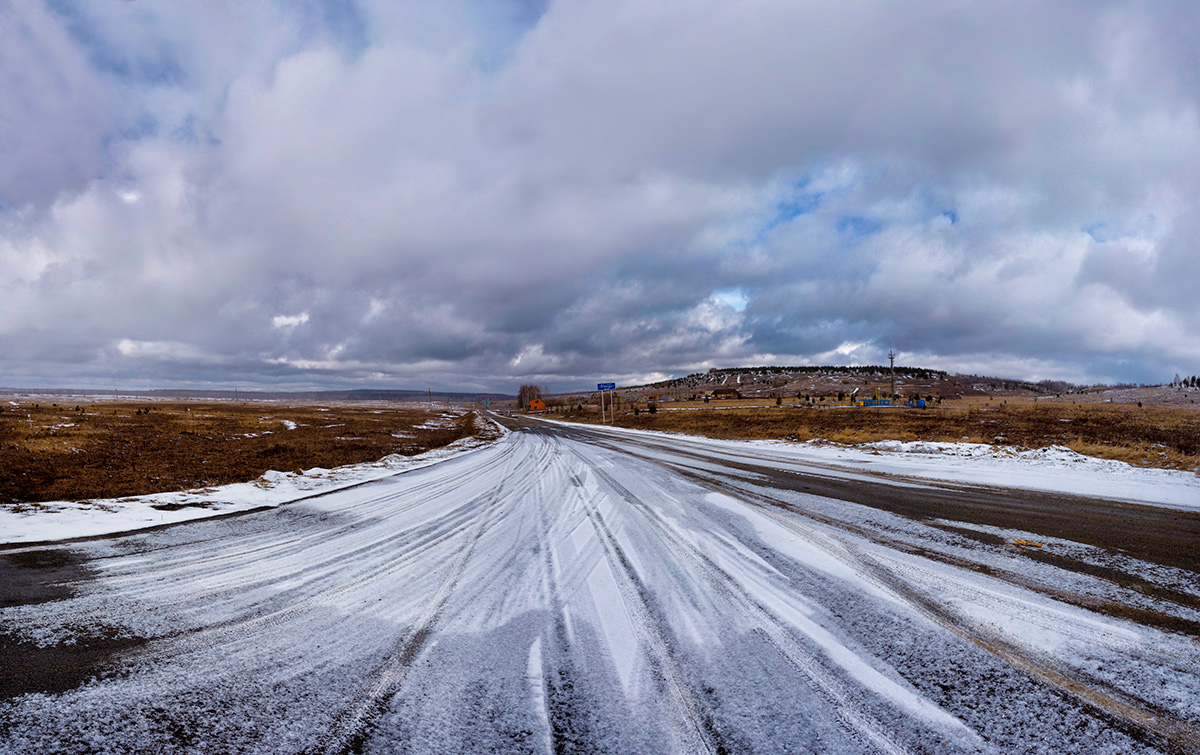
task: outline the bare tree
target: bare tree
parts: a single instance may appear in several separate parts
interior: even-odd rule
[[[518,401],[519,405],[522,410],[528,410],[530,405],[530,401],[537,398],[541,398],[542,394],[542,390],[539,386],[530,384],[520,386],[518,393]]]

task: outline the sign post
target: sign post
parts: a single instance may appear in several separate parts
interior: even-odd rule
[[[604,398],[607,393],[614,392],[616,387],[615,383],[610,382],[608,383],[598,383],[597,388],[601,395],[601,415],[602,423],[606,422],[604,411]],[[612,420],[615,424],[615,406],[610,395],[609,403]]]

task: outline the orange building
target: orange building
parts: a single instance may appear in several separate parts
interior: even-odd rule
[[[546,404],[542,399],[538,398],[534,398],[529,401],[529,411],[544,411],[546,408]]]

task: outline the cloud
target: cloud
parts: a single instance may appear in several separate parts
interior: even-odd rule
[[[0,7],[0,88],[4,103],[0,120],[0,204],[7,207],[46,203],[60,193],[78,190],[108,166],[103,136],[129,123],[117,90],[107,76],[91,67],[85,51],[80,49],[59,19],[50,10],[33,3],[7,3]]]
[[[890,347],[950,369],[1034,370],[1037,377],[1155,381],[1200,371],[1194,287],[1200,168],[1186,158],[1200,151],[1200,72],[1194,64],[1200,13],[1188,4],[1151,6],[1133,2],[1035,4],[745,2],[460,2],[439,4],[366,2],[269,5],[25,4],[0,9],[0,101],[10,104],[0,128],[0,372],[24,384],[81,384],[98,378],[199,385],[231,379],[261,385],[419,384],[509,389],[530,376],[553,387],[587,386],[600,374],[628,378],[751,362],[881,361]]]
[[[286,328],[293,328],[309,321],[309,316],[307,312],[300,313],[302,314],[289,316],[285,315],[279,315],[272,318],[272,326],[277,329]]]

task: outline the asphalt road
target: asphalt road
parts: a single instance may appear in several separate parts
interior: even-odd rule
[[[0,549],[0,752],[534,753],[739,752],[1200,752],[1200,559],[1200,516],[1169,509],[878,476],[805,463],[702,439],[658,438],[537,422],[510,423],[514,430],[493,445],[426,468],[268,511],[94,540]]]

